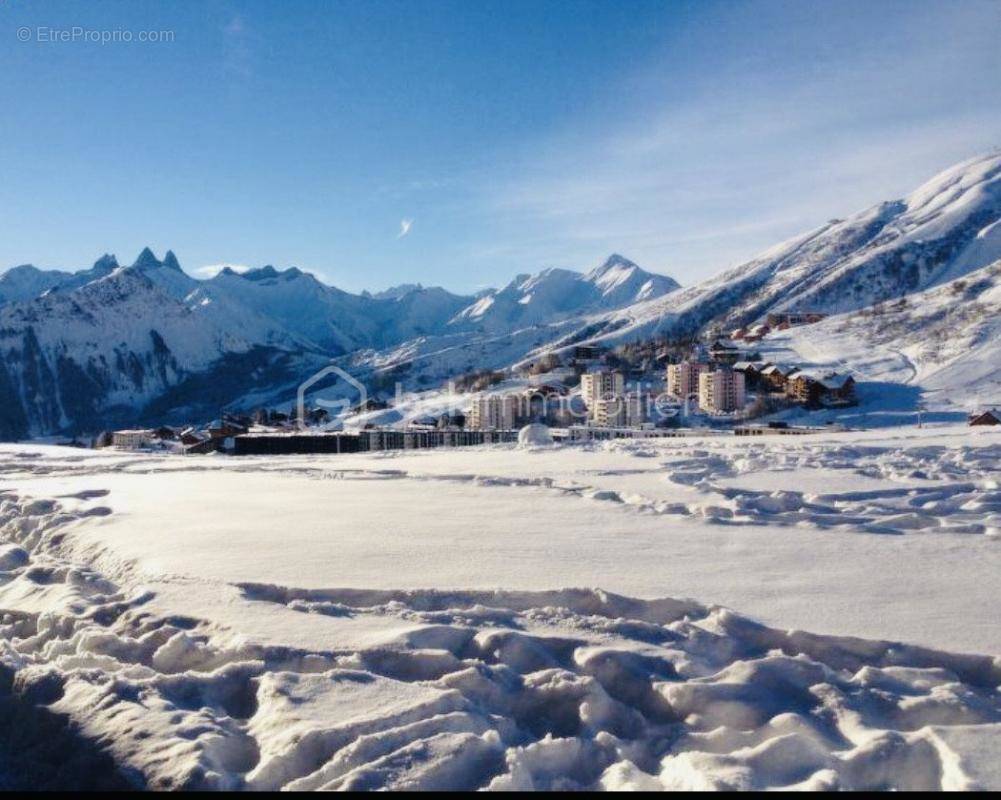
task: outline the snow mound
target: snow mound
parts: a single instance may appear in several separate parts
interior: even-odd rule
[[[518,442],[520,447],[541,446],[552,444],[553,440],[549,427],[545,425],[537,423],[532,423],[521,428],[518,435]]]
[[[69,718],[85,738],[101,743],[136,786],[149,788],[278,789],[848,789],[1001,789],[1001,662],[988,656],[962,655],[909,645],[772,629],[723,608],[674,599],[640,600],[588,589],[537,592],[307,589],[244,583],[232,588],[260,609],[341,622],[369,633],[313,650],[263,644],[190,616],[157,614],[154,594],[128,566],[94,552],[94,565],[74,564],[65,548],[73,530],[106,513],[81,503],[24,497],[0,492],[0,542],[10,546],[0,584],[0,658],[19,700]]]

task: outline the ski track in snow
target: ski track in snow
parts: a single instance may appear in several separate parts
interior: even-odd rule
[[[259,644],[198,617],[150,611],[154,594],[131,564],[109,555],[81,565],[72,546],[74,531],[111,516],[106,490],[94,489],[35,499],[10,488],[0,492],[0,661],[14,673],[17,694],[69,718],[82,734],[108,750],[131,782],[155,788],[319,789],[756,789],[777,787],[863,789],[969,789],[1001,787],[997,756],[1001,737],[1001,659],[894,643],[772,629],[729,610],[682,599],[636,600],[592,589],[543,592],[309,589],[258,583],[236,584],[241,598],[262,608],[337,620],[383,635],[317,650]],[[699,515],[711,524],[807,525],[865,533],[997,534],[1001,527],[1000,446],[901,446],[774,441],[735,447],[704,441],[678,444],[670,451],[636,441],[605,446],[636,457],[633,468],[582,471],[571,479],[393,469],[391,456],[378,468],[336,468],[308,463],[79,456],[49,458],[44,452],[3,452],[0,473],[12,477],[190,470],[302,471],[321,480],[452,481],[558,492],[587,502],[616,503],[624,513]],[[894,486],[856,491],[754,490],[748,476],[804,476],[811,470],[883,481]],[[697,501],[677,504],[653,495],[657,486],[697,494]],[[650,495],[613,488],[622,478],[649,477]]]

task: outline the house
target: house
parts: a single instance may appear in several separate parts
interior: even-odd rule
[[[200,432],[194,427],[192,426],[181,431],[179,438],[182,444],[187,446],[197,444],[207,439],[208,438],[207,434]]]
[[[808,324],[814,324],[823,320],[827,315],[823,313],[815,312],[785,312],[781,313],[770,313],[767,317],[767,324],[773,328],[777,328],[783,330],[796,326]]]
[[[709,370],[709,364],[689,361],[682,361],[681,363],[668,365],[666,377],[667,393],[681,399],[686,399],[698,393],[698,386],[699,376]]]
[[[786,392],[788,383],[789,377],[798,370],[794,366],[773,364],[763,368],[760,372],[761,384],[773,391]]]
[[[738,361],[732,367],[734,371],[744,374],[746,388],[754,388],[760,383],[762,370],[770,366],[770,362],[750,361]]]
[[[732,331],[729,335],[731,340],[740,340],[744,339],[747,334],[747,328],[741,327]]]
[[[309,425],[322,425],[329,420],[329,412],[323,408],[314,408],[305,411],[306,423]]]
[[[117,448],[129,450],[136,450],[148,448],[152,445],[154,438],[154,431],[147,429],[131,429],[127,430],[114,431],[112,434],[112,445]]]
[[[832,372],[821,376],[820,381],[822,389],[821,402],[827,406],[837,406],[854,405],[857,401],[855,390],[856,381],[851,374]]]
[[[986,426],[1001,425],[1001,409],[997,408],[993,408],[980,412],[970,414],[968,424],[971,426]]]
[[[206,429],[211,439],[224,439],[247,433],[249,427],[228,418],[221,420],[215,420],[208,425]]]
[[[830,372],[819,374],[803,371],[798,371],[788,376],[787,387],[787,394],[798,401],[810,406],[842,406],[856,404],[855,381],[851,375],[844,373]]]
[[[731,365],[740,359],[741,353],[739,349],[723,342],[717,339],[710,348],[709,354],[712,361],[724,364]]]
[[[744,374],[730,369],[717,369],[699,375],[699,406],[705,411],[711,413],[731,413],[743,409],[746,401]]]

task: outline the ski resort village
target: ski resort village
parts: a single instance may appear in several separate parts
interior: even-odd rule
[[[222,413],[219,419],[202,426],[162,426],[101,432],[90,442],[96,447],[192,454],[216,452],[241,454],[322,453],[455,446],[518,441],[519,431],[531,425],[531,435],[570,441],[677,436],[726,431],[738,435],[809,433],[831,428],[792,424],[780,418],[787,412],[856,407],[856,380],[849,370],[810,369],[763,360],[759,351],[739,348],[744,334],[735,331],[730,340],[713,339],[711,344],[672,345],[661,341],[607,350],[594,346],[573,347],[564,366],[560,356],[550,354],[510,372],[494,371],[462,377],[447,384],[442,409],[384,425],[370,420],[396,416],[394,409],[414,404],[415,398],[402,395],[400,386],[394,399],[367,399],[336,418],[323,406],[256,410],[251,414]],[[971,415],[970,424],[992,424],[992,410]],[[768,324],[756,325],[755,342],[773,330]],[[489,385],[484,390],[461,393],[458,386]],[[787,330],[791,323],[783,317],[776,330]],[[809,423],[809,414],[797,417]],[[810,315],[817,322],[824,315]]]
[[[109,789],[1000,789],[1001,776],[1001,155],[961,162],[907,196],[810,230],[717,277],[686,287],[615,254],[588,271],[549,268],[468,297],[418,285],[351,295],[298,268],[265,267],[192,278],[173,254],[145,250],[128,266],[108,254],[83,271],[15,267],[0,277],[0,400],[0,665],[4,702],[24,744],[0,752],[0,784]]]
[[[0,529],[0,792],[962,791],[1001,791],[1001,0],[207,0],[0,0]]]

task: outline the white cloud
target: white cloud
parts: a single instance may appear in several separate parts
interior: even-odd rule
[[[408,235],[412,227],[414,220],[407,218],[403,218],[400,223],[400,231],[396,239],[401,239]]]
[[[195,278],[205,279],[212,278],[224,269],[227,268],[238,273],[242,273],[247,271],[251,268],[246,265],[227,263],[220,263],[218,264],[207,265],[193,269],[192,274]]]

